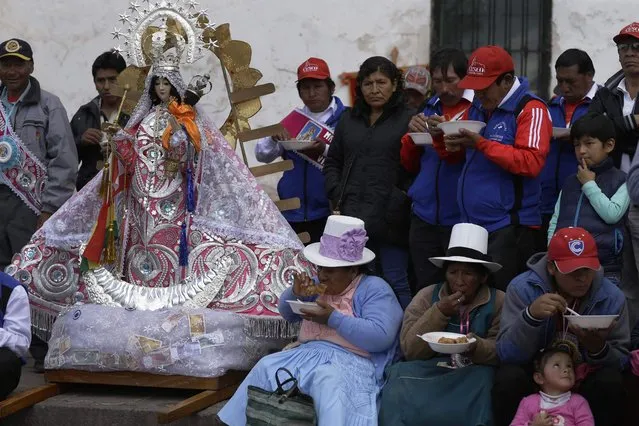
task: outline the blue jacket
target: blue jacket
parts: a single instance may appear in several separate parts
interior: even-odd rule
[[[513,175],[489,159],[479,150],[468,148],[466,152],[466,162],[459,179],[457,195],[460,208],[462,221],[478,224],[492,232],[513,224],[519,224],[538,227],[541,223],[539,206],[540,194],[539,176],[532,178]],[[526,99],[540,99],[530,93],[528,81],[519,76],[520,86],[504,105],[495,109],[489,117],[476,98],[469,112],[469,120],[483,121],[487,124],[480,133],[484,138],[507,145],[514,145],[517,130],[516,115],[524,106]]]
[[[294,168],[284,173],[278,184],[277,188],[280,199],[299,198],[301,203],[300,208],[282,212],[286,220],[290,222],[302,222],[315,220],[327,217],[331,214],[328,199],[325,194],[325,183],[322,170],[311,164],[291,151],[285,151],[282,158],[293,160]],[[336,104],[336,109],[333,115],[324,124],[334,129],[345,108],[340,98],[334,97]]]
[[[394,361],[398,355],[399,341],[399,334],[403,317],[403,311],[393,291],[388,283],[379,277],[365,275],[356,290],[353,299],[353,317],[335,311],[330,315],[327,325],[337,331],[339,335],[358,347],[370,353],[376,369],[377,380],[381,380],[385,367]],[[298,297],[293,294],[291,286],[282,293],[279,302],[279,312],[284,319],[290,322],[298,322],[302,320],[301,316],[293,312],[287,300],[314,301],[318,296]]]
[[[600,261],[606,272],[620,272],[622,268],[622,250],[624,242],[623,233],[624,235],[625,216],[615,224],[607,224],[597,213],[582,190],[582,186],[575,173],[565,181],[561,193],[560,207],[556,229],[579,226],[587,230],[594,236],[597,246]],[[614,167],[612,158],[608,157],[604,162],[590,169],[596,173],[595,183],[607,197],[611,198],[625,182],[626,174]]]
[[[3,326],[3,320],[5,313],[7,304],[10,296],[14,288],[21,284],[16,280],[7,274],[0,271],[0,328],[4,327]]]
[[[530,270],[514,278],[508,286],[500,323],[500,328],[496,345],[498,356],[502,363],[511,364],[526,364],[532,361],[538,351],[551,344],[556,333],[556,318],[551,318],[539,321],[529,315],[528,308],[534,300],[546,293],[554,293],[555,290],[551,284],[552,278],[547,271],[547,258],[544,252],[532,256],[528,262]],[[630,340],[629,319],[624,295],[620,289],[603,276],[601,269],[596,275],[586,299],[577,310],[582,315],[619,315],[615,326],[608,336],[604,352],[595,358],[582,349],[582,358],[590,364],[600,364],[621,369],[626,362]]]
[[[409,189],[408,194],[412,201],[413,212],[422,220],[433,225],[452,226],[460,222],[461,215],[457,200],[456,190],[459,177],[463,168],[464,162],[460,162],[456,164],[451,164],[441,159],[432,146],[425,146],[424,151],[420,159],[420,170],[414,182]],[[435,114],[442,115],[442,106],[437,95],[429,100],[423,112],[426,116]]]
[[[546,163],[541,174],[541,203],[540,207],[542,215],[552,215],[558,198],[559,193],[567,177],[577,172],[577,161],[573,145],[570,141],[552,139],[549,153],[546,159]],[[564,109],[565,101],[563,97],[554,97],[549,104],[549,109],[554,127],[566,127],[565,108]],[[573,123],[587,113],[591,100],[587,98],[576,107],[570,122]]]

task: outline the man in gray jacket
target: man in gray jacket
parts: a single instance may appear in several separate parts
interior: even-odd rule
[[[528,263],[529,270],[513,279],[508,286],[500,320],[500,328],[496,343],[496,350],[501,363],[496,373],[493,391],[495,426],[510,425],[522,398],[535,392],[532,361],[539,351],[553,345],[566,345],[574,349],[579,359],[576,367],[578,382],[576,389],[589,403],[597,425],[617,426],[622,411],[623,399],[622,370],[628,358],[630,336],[625,297],[616,285],[603,276],[595,240],[589,232],[579,226],[559,229],[550,241],[547,254],[539,253],[531,257]],[[569,323],[567,307],[582,315],[619,315],[608,329],[583,329]]]
[[[78,166],[78,157],[67,114],[58,97],[41,89],[38,81],[30,75],[34,72],[33,51],[28,43],[18,39],[10,39],[0,44],[0,155],[0,271],[4,269],[11,261],[13,254],[20,251],[28,242],[32,235],[74,192]],[[43,361],[47,351],[47,344],[34,336],[30,350],[35,360],[36,371],[43,372]]]
[[[2,105],[0,112],[0,205],[0,269],[4,269],[11,261],[13,254],[20,251],[34,233],[74,192],[78,165],[77,152],[66,112],[58,97],[41,89],[38,81],[31,76],[34,70],[33,53],[29,43],[18,39],[10,39],[0,44],[0,98]]]

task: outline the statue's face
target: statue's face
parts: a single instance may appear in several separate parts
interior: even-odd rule
[[[155,92],[159,99],[163,102],[167,102],[170,96],[171,88],[171,83],[165,78],[161,77],[156,80],[155,85]]]

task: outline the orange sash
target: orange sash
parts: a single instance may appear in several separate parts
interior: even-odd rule
[[[185,129],[198,153],[200,150],[200,145],[201,137],[200,132],[195,122],[195,111],[192,106],[185,104],[179,104],[175,101],[171,101],[168,106],[168,110]],[[169,141],[173,130],[171,125],[169,123],[162,137],[162,145],[165,150],[169,150],[170,146]]]

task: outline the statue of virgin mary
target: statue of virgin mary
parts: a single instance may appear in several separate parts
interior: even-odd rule
[[[300,257],[302,244],[276,207],[204,112],[194,105],[200,96],[197,85],[188,88],[180,72],[179,64],[194,61],[202,50],[201,30],[197,25],[197,18],[182,9],[160,3],[131,23],[129,61],[136,66],[151,65],[144,91],[127,125],[112,138],[112,154],[103,171],[53,215],[13,260],[7,271],[28,288],[32,309],[32,319],[35,333],[46,339],[58,314],[67,307],[77,304],[95,304],[131,310],[194,309],[205,308],[245,315],[254,330],[275,337],[288,337],[292,333],[277,311],[278,297],[289,284],[293,273],[308,268],[306,260]],[[167,29],[167,19],[181,26],[187,37]]]

